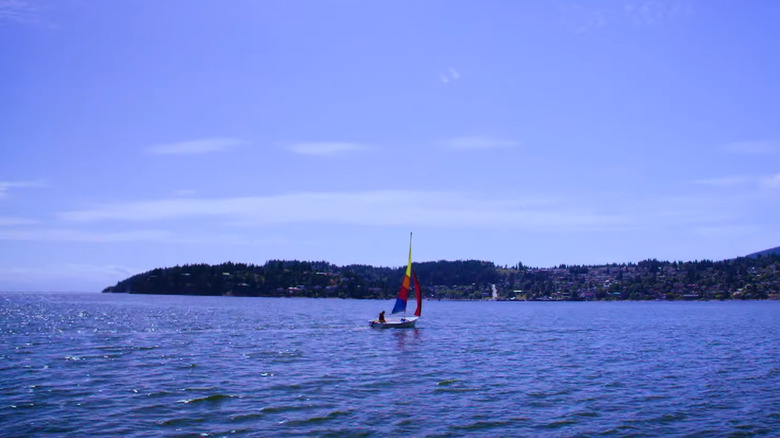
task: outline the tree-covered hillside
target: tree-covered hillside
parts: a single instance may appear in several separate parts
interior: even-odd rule
[[[656,260],[647,260],[634,264],[615,264],[595,266],[562,266],[548,269],[518,269],[501,271],[506,279],[505,287],[512,287],[516,298],[525,299],[564,300],[683,300],[718,299],[755,299],[780,298],[780,254],[767,256],[746,257],[716,262],[707,260],[690,262],[664,262]]]
[[[773,248],[758,252],[749,255],[746,257],[753,257],[753,258],[761,256],[776,255],[780,255],[780,247],[776,247],[774,248]]]
[[[329,297],[352,298],[391,298],[397,294],[405,268],[374,267],[366,265],[352,265],[340,267],[326,262],[290,261],[272,260],[262,265],[243,264],[230,262],[217,265],[198,264],[161,268],[133,276],[107,288],[102,292],[121,292],[147,294],[176,294],[199,295]],[[433,289],[433,285],[448,285],[454,292],[447,294],[447,298],[477,298],[461,291],[479,290],[499,281],[500,276],[495,265],[489,262],[473,261],[441,261],[415,264],[414,268],[425,292]]]
[[[437,299],[570,300],[637,300],[758,299],[777,298],[780,290],[780,253],[721,261],[667,262],[648,260],[637,263],[590,266],[561,266],[554,268],[530,268],[519,263],[513,267],[499,267],[491,262],[471,260],[414,263],[414,268],[420,281],[424,297]],[[229,262],[218,265],[199,264],[160,268],[130,277],[103,291],[148,294],[218,295],[240,296],[372,298],[387,299],[396,296],[404,268],[373,267],[366,265],[337,266],[326,262],[290,261],[272,260],[261,266]]]

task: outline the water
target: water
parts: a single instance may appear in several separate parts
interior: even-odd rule
[[[38,436],[388,436],[773,436],[780,428],[780,302],[639,302],[595,303],[427,302],[417,330],[371,330],[366,322],[393,301],[113,295],[99,294],[4,294],[0,296],[0,435],[7,437]]]

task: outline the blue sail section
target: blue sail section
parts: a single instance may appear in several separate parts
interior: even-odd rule
[[[392,314],[400,312],[404,312],[406,310],[407,300],[405,300],[400,297],[399,296],[396,300],[395,304],[391,313]]]

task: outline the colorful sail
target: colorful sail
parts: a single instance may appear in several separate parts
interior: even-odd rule
[[[402,312],[405,312],[407,303],[408,295],[410,288],[412,273],[412,251],[411,242],[412,236],[410,232],[410,241],[408,263],[396,301],[391,314]]]

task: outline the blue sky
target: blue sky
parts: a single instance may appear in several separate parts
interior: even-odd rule
[[[727,259],[780,245],[780,2],[767,0],[561,1],[155,0],[0,0],[0,290],[61,290],[98,291],[130,275],[158,267],[231,261],[261,264],[270,259],[326,260],[336,264],[404,265],[408,233],[413,230],[415,261],[470,259],[534,266],[668,260]]]

